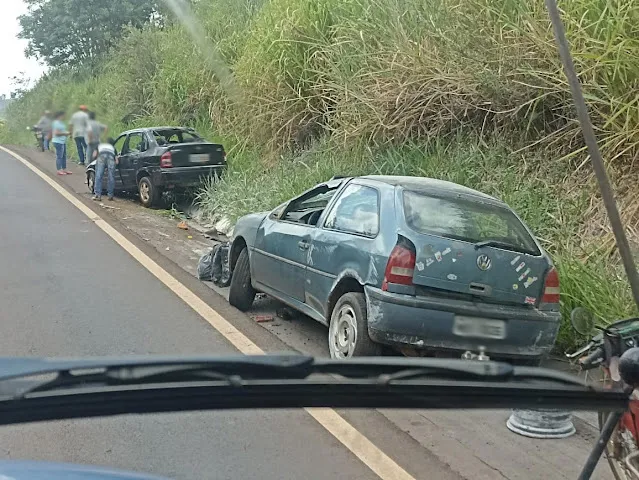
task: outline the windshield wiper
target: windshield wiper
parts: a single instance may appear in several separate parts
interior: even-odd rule
[[[491,246],[504,249],[522,253],[531,254],[536,254],[528,249],[505,242],[500,241],[496,240],[486,240],[484,241],[476,242],[474,245],[476,250],[487,246]]]
[[[35,359],[0,359],[0,424],[113,415],[203,410],[322,407],[345,408],[550,408],[597,410],[624,410],[628,401],[627,392],[605,391],[588,385],[576,377],[546,369],[513,366],[506,363],[429,358],[360,358],[342,361],[292,355],[271,356],[195,357],[155,357],[54,361]]]

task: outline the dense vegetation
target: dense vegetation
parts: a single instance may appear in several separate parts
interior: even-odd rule
[[[562,308],[565,313],[575,305],[589,306],[603,322],[634,313],[633,301],[619,268],[613,241],[598,195],[542,1],[482,0],[200,0],[193,16],[181,10],[181,24],[132,30],[112,49],[102,68],[58,68],[9,108],[10,124],[1,135],[6,142],[23,133],[23,126],[34,122],[43,108],[71,108],[80,103],[90,104],[115,131],[134,124],[186,123],[221,141],[230,149],[231,172],[219,185],[203,190],[199,198],[205,215],[234,217],[256,209],[266,209],[334,174],[379,173],[408,174],[445,178],[496,195],[511,204],[537,233],[558,264],[562,281]],[[638,203],[632,189],[639,146],[639,0],[583,0],[561,3],[568,34],[603,152],[608,162],[632,241],[636,241]],[[571,332],[563,328],[559,348],[572,342]]]

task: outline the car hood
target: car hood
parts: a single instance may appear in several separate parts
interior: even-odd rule
[[[237,224],[248,225],[259,225],[263,220],[270,212],[257,212],[259,213],[254,213],[246,215],[237,220]]]
[[[259,227],[269,212],[260,212],[246,215],[238,219],[234,227],[233,226],[232,238],[235,239],[241,237],[246,241],[249,246],[252,246],[255,240],[256,234]]]
[[[256,230],[260,225],[269,212],[260,212],[246,215],[238,219],[236,223],[234,231],[235,233],[244,232],[248,230]]]
[[[0,480],[81,480],[167,480],[165,478],[92,466],[71,464],[27,461],[0,461]]]

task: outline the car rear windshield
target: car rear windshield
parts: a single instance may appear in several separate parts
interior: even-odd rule
[[[443,198],[416,191],[403,191],[404,212],[406,221],[409,227],[417,232],[475,243],[482,242],[495,242],[494,246],[519,251],[536,255],[541,254],[534,240],[520,221],[511,210],[497,205],[466,200],[458,198]]]
[[[198,142],[202,140],[198,133],[193,130],[169,129],[158,129],[153,132],[155,138],[159,145]]]

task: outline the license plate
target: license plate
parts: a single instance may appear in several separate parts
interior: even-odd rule
[[[209,162],[210,158],[210,156],[207,152],[203,154],[191,154],[189,157],[190,162],[193,163],[205,163]]]
[[[453,333],[459,336],[480,338],[501,339],[506,338],[506,326],[505,321],[499,320],[479,318],[475,317],[455,316],[453,329]]]

